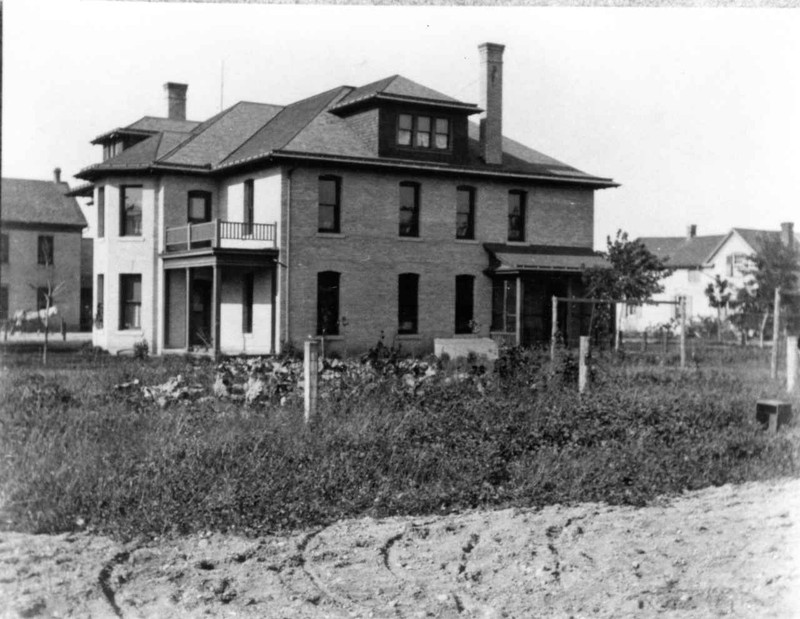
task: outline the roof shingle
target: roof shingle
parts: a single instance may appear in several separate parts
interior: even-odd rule
[[[2,222],[13,222],[75,226],[79,228],[85,227],[87,223],[75,199],[65,195],[69,188],[67,183],[57,183],[50,181],[9,178],[2,178]]]

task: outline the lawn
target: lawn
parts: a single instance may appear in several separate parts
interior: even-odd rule
[[[315,525],[350,516],[440,513],[490,506],[530,506],[587,501],[642,505],[659,495],[715,485],[796,475],[800,472],[800,433],[793,422],[776,436],[765,433],[752,419],[758,397],[786,397],[782,384],[769,380],[768,357],[761,351],[730,349],[713,359],[695,359],[684,372],[658,355],[600,356],[594,360],[594,382],[588,395],[577,395],[575,360],[563,352],[553,365],[540,352],[509,349],[493,364],[401,360],[385,349],[364,362],[335,363],[323,372],[319,419],[304,426],[298,365],[286,362],[173,358],[125,359],[92,354],[54,355],[46,368],[33,357],[5,355],[1,381],[0,430],[2,527],[34,532],[56,532],[86,527],[118,537],[213,530],[255,534]],[[172,379],[171,388],[151,389]],[[795,413],[800,407],[799,398],[791,398]]]

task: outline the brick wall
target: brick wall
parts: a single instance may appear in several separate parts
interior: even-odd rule
[[[290,256],[283,255],[291,270],[289,339],[298,346],[306,336],[316,333],[316,290],[317,272],[331,270],[340,272],[340,317],[346,317],[348,325],[330,344],[331,348],[353,353],[375,344],[382,331],[390,342],[397,334],[397,281],[399,273],[419,273],[419,333],[415,336],[398,336],[406,350],[431,351],[433,338],[454,336],[455,275],[468,274],[475,276],[474,316],[487,336],[491,317],[491,279],[483,273],[489,264],[482,242],[507,242],[507,194],[510,189],[528,190],[526,237],[528,243],[592,247],[593,237],[593,191],[465,179],[354,171],[345,169],[301,169],[294,170],[291,182],[292,212]],[[317,233],[317,179],[320,173],[341,175],[341,235],[326,235]],[[404,180],[420,182],[420,239],[398,238],[398,183]],[[476,240],[469,241],[455,240],[456,187],[464,183],[476,187]],[[280,284],[285,295],[285,279]]]

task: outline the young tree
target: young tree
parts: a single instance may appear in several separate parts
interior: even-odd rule
[[[800,330],[800,295],[798,295],[798,285],[800,281],[800,252],[795,242],[790,246],[784,244],[777,236],[765,235],[760,238],[760,249],[750,257],[751,266],[744,272],[749,277],[744,288],[739,292],[738,300],[741,304],[739,321],[746,322],[746,317],[740,315],[746,312],[752,316],[753,312],[763,316],[760,327],[761,338],[774,303],[775,289],[779,287],[781,291],[781,312],[785,318],[785,327],[792,331]]]
[[[629,240],[626,232],[618,229],[615,239],[607,238],[607,249],[604,256],[609,263],[609,267],[591,267],[584,272],[583,279],[588,297],[629,304],[640,305],[664,290],[661,280],[672,272],[668,267],[665,259],[658,258],[639,240]]]
[[[56,301],[66,288],[66,282],[54,282],[53,263],[54,246],[51,237],[41,237],[38,248],[40,264],[44,265],[46,273],[45,287],[39,287],[33,284],[29,284],[36,292],[37,296],[41,294],[43,309],[38,308],[41,299],[37,298],[37,306],[39,318],[44,328],[44,343],[42,357],[42,362],[46,366],[48,353],[50,319],[57,311]]]
[[[733,305],[733,288],[728,280],[722,278],[717,274],[713,283],[709,283],[704,292],[708,300],[710,306],[717,310],[717,333],[718,341],[722,342],[722,326],[723,320],[722,316],[724,311]]]

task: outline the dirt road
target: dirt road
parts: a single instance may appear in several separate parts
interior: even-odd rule
[[[293,536],[249,539],[214,534],[123,546],[87,533],[46,537],[0,532],[0,617],[285,617],[289,618],[354,617],[398,618],[427,617],[607,617],[664,615],[678,617],[800,617],[800,479],[707,489],[641,509],[585,504],[573,507],[552,506],[539,511],[512,509],[436,517],[350,520]]]

